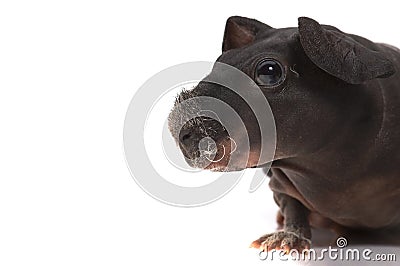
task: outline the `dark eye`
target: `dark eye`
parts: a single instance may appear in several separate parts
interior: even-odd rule
[[[260,85],[273,87],[274,86],[279,85],[284,79],[284,70],[280,63],[277,61],[273,59],[266,59],[260,62],[259,62],[256,68],[255,78],[257,83]]]

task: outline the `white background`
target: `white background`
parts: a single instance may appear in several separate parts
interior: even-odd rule
[[[136,90],[155,73],[174,64],[197,60],[213,61],[220,53],[221,41],[226,19],[233,14],[255,18],[275,27],[297,26],[297,16],[309,16],[322,23],[334,25],[343,30],[361,35],[374,40],[400,46],[398,9],[393,1],[217,1],[208,1],[59,1],[1,1],[0,7],[0,265],[248,265],[260,263],[256,251],[247,248],[251,241],[275,229],[276,208],[266,183],[253,195],[247,192],[250,179],[246,178],[227,196],[211,205],[198,208],[178,208],[162,204],[145,194],[132,179],[125,164],[122,146],[122,132],[125,112]]]

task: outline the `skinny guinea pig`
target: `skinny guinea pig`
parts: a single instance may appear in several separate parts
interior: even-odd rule
[[[270,178],[269,185],[274,194],[274,200],[279,205],[278,221],[282,224],[283,230],[264,235],[252,243],[253,247],[264,250],[283,249],[287,251],[294,249],[301,251],[311,246],[311,226],[328,228],[336,230],[362,230],[368,232],[400,228],[400,120],[398,116],[400,112],[400,50],[392,46],[373,42],[359,36],[345,33],[332,26],[322,25],[312,19],[300,16],[297,27],[276,29],[256,20],[237,16],[227,19],[223,40],[222,53],[216,61],[233,66],[246,74],[258,85],[269,104],[274,117],[276,128],[276,148],[270,169],[266,173]],[[180,128],[176,128],[177,121],[185,115],[185,110],[177,107],[181,101],[200,96],[210,96],[230,104],[242,118],[249,133],[250,155],[244,168],[263,167],[264,162],[259,162],[257,156],[260,152],[260,132],[257,122],[251,114],[251,109],[239,102],[238,96],[222,86],[201,81],[196,87],[179,95],[169,117],[169,127],[184,156],[190,159],[191,166],[219,171],[242,170],[225,168],[230,152],[223,153],[222,158],[205,166],[200,163],[202,155],[199,151],[199,140],[207,136],[212,137],[216,141],[218,155],[222,146],[232,151],[233,144],[223,126],[216,120],[202,115]]]

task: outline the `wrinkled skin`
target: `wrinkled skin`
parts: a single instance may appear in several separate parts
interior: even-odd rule
[[[400,53],[398,49],[384,44],[378,44],[358,36],[344,33],[334,27],[322,25],[309,18],[299,18],[299,27],[276,29],[255,20],[239,17],[232,17],[227,20],[223,44],[223,54],[216,60],[237,68],[256,81],[256,65],[265,58],[272,58],[283,66],[283,81],[275,86],[258,84],[270,105],[276,122],[276,149],[269,175],[275,201],[280,207],[279,219],[282,223],[283,231],[268,234],[253,242],[252,246],[263,250],[280,249],[288,250],[293,249],[303,250],[310,247],[311,232],[310,225],[326,227],[343,232],[359,231],[375,233],[381,230],[394,230],[400,226],[400,174],[398,168],[400,161],[400,120],[397,116],[400,112]],[[220,171],[238,170],[249,167],[262,167],[266,162],[257,161],[260,149],[261,136],[257,120],[245,102],[227,88],[201,81],[192,91],[182,93],[177,99],[177,104],[182,100],[199,96],[215,97],[233,106],[235,111],[242,117],[249,135],[250,145],[250,155],[244,167],[236,169],[225,169],[233,145],[224,127],[216,121],[203,116],[179,129],[175,126],[178,119],[185,114],[185,110],[172,110],[169,122],[171,132],[186,157],[195,158],[201,157],[198,147],[198,140],[205,136],[210,136],[216,140],[215,158],[223,159],[215,162],[198,163],[191,166]],[[202,125],[212,130],[208,132],[198,130]],[[222,153],[222,146],[229,152]]]

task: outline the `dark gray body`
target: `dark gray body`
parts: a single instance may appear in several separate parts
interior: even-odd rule
[[[389,78],[383,79],[376,79],[350,89],[357,91],[350,102],[356,103],[349,110],[343,109],[343,116],[349,118],[330,130],[332,137],[327,139],[323,147],[313,153],[275,161],[272,166],[272,174],[270,186],[279,199],[279,194],[288,195],[298,200],[308,209],[341,225],[354,228],[376,228],[391,227],[400,225],[400,75],[400,54],[398,49],[384,44],[376,44],[373,48],[378,48],[390,58],[396,67],[397,73]]]
[[[280,220],[284,225],[283,231],[265,235],[252,243],[254,247],[265,249],[283,248],[288,249],[296,248],[300,250],[309,247],[311,235],[310,224],[341,230],[371,232],[400,228],[400,53],[397,48],[384,44],[378,44],[358,36],[344,33],[332,26],[321,25],[309,18],[299,18],[299,28],[275,29],[258,21],[241,17],[231,17],[227,22],[224,37],[223,52],[217,61],[236,67],[257,82],[269,103],[275,119],[277,135],[277,143],[275,155],[270,172],[270,186],[274,193],[275,200],[280,207]],[[261,136],[256,119],[249,108],[227,89],[214,84],[202,82],[192,91],[183,93],[182,98],[201,96],[215,97],[233,105],[243,119],[250,134],[251,155],[246,167],[262,167],[266,162],[259,162],[256,155],[260,150],[260,138],[269,136]],[[185,134],[173,134],[185,156],[196,156],[197,140],[202,137],[195,124],[184,128]],[[279,62],[282,73],[280,80],[273,84],[260,82],[260,63],[267,58]],[[214,124],[216,143],[225,143],[226,133]],[[170,118],[170,129],[174,132],[174,121],[180,118],[181,111],[172,110]],[[225,159],[206,169],[221,168]]]

